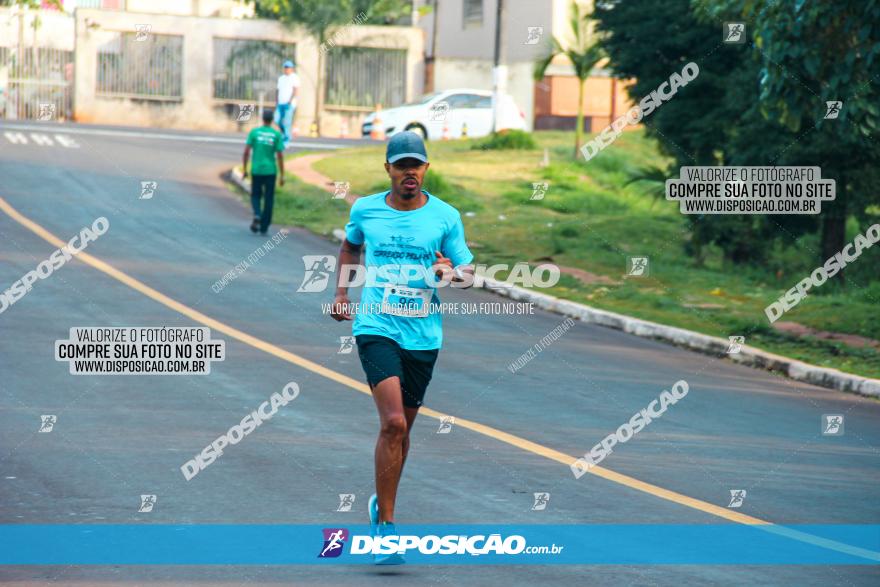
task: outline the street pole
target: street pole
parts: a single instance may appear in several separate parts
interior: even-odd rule
[[[506,75],[506,68],[501,65],[502,18],[503,12],[503,0],[497,0],[496,11],[493,77],[492,110],[492,131],[497,133],[498,117],[498,109],[500,93],[504,88]]]

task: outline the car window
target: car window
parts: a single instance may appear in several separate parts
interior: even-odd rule
[[[447,96],[441,100],[448,103],[451,108],[462,108],[466,100],[467,95],[463,94],[454,94]]]
[[[449,103],[450,108],[477,108],[477,102],[483,97],[473,94],[452,94],[443,100]]]
[[[425,96],[419,100],[415,102],[410,103],[409,105],[419,105],[426,104],[438,96],[442,92],[435,92]]]
[[[476,101],[475,108],[486,109],[490,109],[492,106],[492,96],[476,96]]]

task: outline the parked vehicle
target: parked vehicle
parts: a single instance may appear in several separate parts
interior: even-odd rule
[[[492,129],[492,91],[467,89],[452,89],[426,95],[420,101],[381,111],[380,120],[388,137],[404,130],[415,131],[430,140],[442,139],[446,130],[449,138],[460,138],[464,130],[468,137],[479,137],[488,135]],[[497,129],[512,129],[525,130],[526,126],[525,116],[509,94],[501,94],[499,98],[498,119]],[[367,116],[362,126],[362,136],[368,137],[373,129],[373,123],[377,113],[373,112]]]

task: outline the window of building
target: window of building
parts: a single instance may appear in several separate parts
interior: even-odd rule
[[[463,0],[463,28],[477,28],[482,27],[483,21],[483,0]]]
[[[157,34],[140,32],[119,32],[98,48],[97,63],[96,91],[99,95],[160,100],[164,99],[179,100],[182,96],[182,67],[183,37],[178,35]]]
[[[353,47],[335,47],[327,52],[326,63],[326,83],[324,103],[328,106],[335,106],[361,108],[372,108],[378,103],[387,108],[403,104],[406,98],[406,50]]]

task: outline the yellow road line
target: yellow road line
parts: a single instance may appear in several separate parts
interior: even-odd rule
[[[88,253],[81,252],[74,257],[159,303],[193,320],[246,344],[362,393],[370,395],[369,387],[365,384],[214,319],[167,296]],[[849,554],[880,561],[880,553],[837,542],[776,525],[771,522],[747,515],[672,491],[599,466],[593,466],[586,472],[638,491],[736,523],[757,526],[770,532]],[[477,422],[455,417],[455,424],[525,451],[570,466],[576,458],[517,436]],[[0,197],[0,209],[17,222],[54,246],[60,248],[68,244],[39,225],[21,214]],[[419,413],[440,420],[450,415],[423,406]]]

